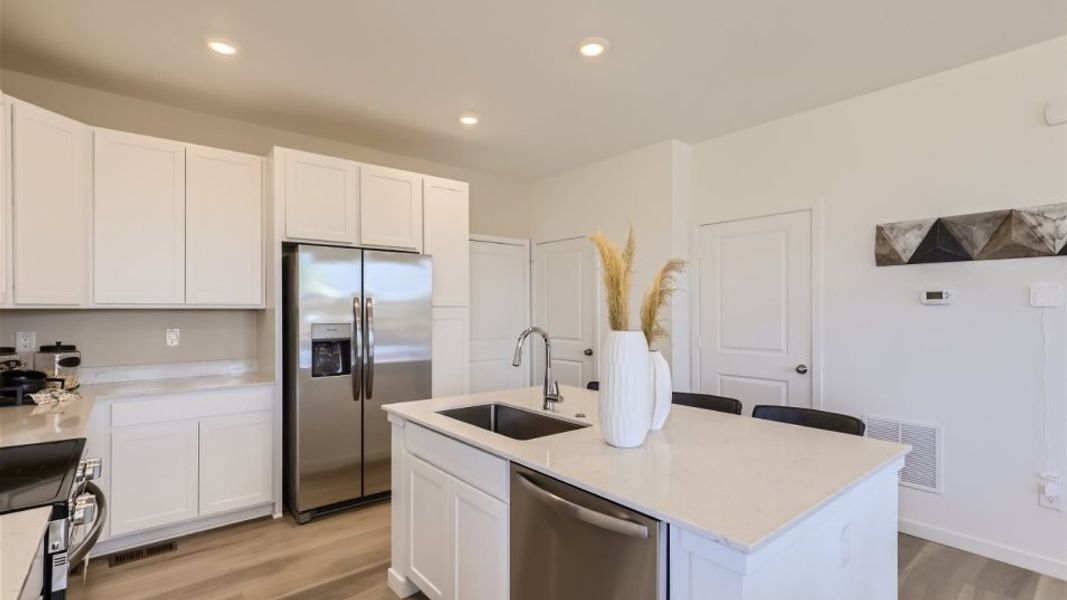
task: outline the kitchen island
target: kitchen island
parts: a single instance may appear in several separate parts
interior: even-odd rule
[[[430,598],[474,600],[507,598],[509,587],[509,463],[522,466],[665,523],[669,542],[661,545],[666,567],[658,597],[671,599],[802,600],[896,600],[897,480],[908,446],[675,405],[664,429],[650,433],[643,447],[622,450],[605,444],[598,429],[596,392],[564,386],[565,399],[553,416],[588,426],[523,442],[438,413],[451,408],[497,403],[544,414],[540,387],[386,405],[392,425],[393,467],[392,560],[388,585],[402,598],[420,590]],[[546,570],[551,565],[529,563],[515,567]]]

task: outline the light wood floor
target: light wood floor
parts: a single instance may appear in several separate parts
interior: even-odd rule
[[[268,600],[396,600],[385,584],[389,553],[389,505],[383,504],[331,516],[300,527],[290,518],[278,520],[265,519],[179,539],[177,551],[111,568],[100,558],[90,564],[87,584],[82,586],[80,578],[72,581],[71,600]],[[899,558],[901,600],[1067,600],[1067,583],[936,544],[901,535]]]

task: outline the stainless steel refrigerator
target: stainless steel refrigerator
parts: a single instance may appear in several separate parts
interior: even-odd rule
[[[285,493],[288,510],[303,524],[316,515],[387,497],[390,489],[390,431],[382,405],[431,397],[431,258],[412,254],[310,245],[295,245],[285,247],[283,275],[284,297]]]

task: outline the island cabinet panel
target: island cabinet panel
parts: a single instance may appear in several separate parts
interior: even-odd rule
[[[433,306],[468,306],[470,294],[469,187],[467,183],[431,177],[426,177],[423,182],[424,228],[424,253],[433,256]]]
[[[12,152],[11,161],[12,223],[10,227],[12,234],[13,302],[18,305],[47,305],[80,306],[88,303],[89,281],[92,131],[84,124],[20,101],[12,101]]]
[[[508,505],[457,479],[452,480],[452,517],[454,565],[452,598],[458,600],[496,600],[509,597],[509,586]]]
[[[263,302],[263,160],[257,156],[198,146],[188,146],[186,158],[187,180],[186,203],[186,303],[200,305],[261,306]]]
[[[421,176],[405,171],[370,165],[363,165],[360,172],[360,242],[363,246],[416,251],[422,251],[423,233],[423,216]]]
[[[198,513],[198,449],[196,420],[183,422],[150,424],[114,429],[111,435],[111,491],[109,498],[111,503],[110,530],[112,536],[160,526],[194,518]]]
[[[451,487],[449,475],[413,456],[408,456],[406,460],[408,475],[407,483],[409,510],[409,569],[410,577],[424,594],[433,600],[451,599],[453,554],[451,539],[450,499]]]
[[[351,245],[359,244],[360,180],[360,165],[352,161],[288,149],[279,148],[274,151],[275,170],[284,177],[284,192],[286,223],[285,229],[287,238]]]
[[[199,504],[199,515],[204,516],[268,502],[272,500],[272,420],[269,412],[258,412],[246,414],[230,415],[201,419],[199,423],[199,455],[204,458],[200,461]]]
[[[185,145],[178,142],[114,131],[97,129],[94,134],[94,179],[93,220],[94,296],[96,304],[183,304],[185,300]]]

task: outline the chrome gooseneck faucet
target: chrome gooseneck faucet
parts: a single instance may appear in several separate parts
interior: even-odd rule
[[[545,347],[545,364],[543,390],[543,409],[547,411],[554,411],[556,404],[564,401],[564,397],[560,394],[558,381],[553,381],[551,377],[551,341],[548,333],[538,327],[529,327],[521,333],[517,340],[512,363],[516,367],[521,366],[523,344],[531,333],[537,333],[543,338]]]

